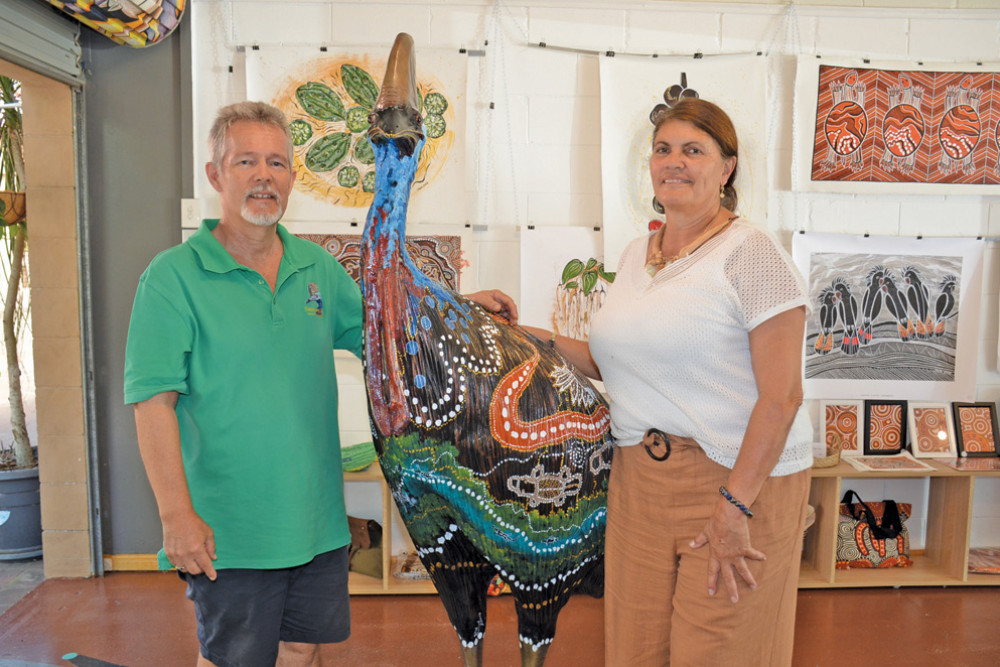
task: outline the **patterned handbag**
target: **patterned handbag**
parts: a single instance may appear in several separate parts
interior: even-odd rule
[[[840,506],[837,542],[837,569],[905,567],[913,565],[909,555],[909,537],[905,522],[911,514],[911,504],[887,500],[865,504],[853,490],[846,490]]]

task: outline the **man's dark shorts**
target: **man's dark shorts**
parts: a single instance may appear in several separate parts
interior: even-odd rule
[[[345,641],[350,633],[348,581],[348,546],[316,556],[311,562],[296,567],[270,570],[219,569],[216,581],[212,582],[204,575],[179,574],[187,583],[187,597],[194,602],[198,628],[197,632],[202,655],[219,667],[273,667],[277,658],[279,641],[319,644]]]

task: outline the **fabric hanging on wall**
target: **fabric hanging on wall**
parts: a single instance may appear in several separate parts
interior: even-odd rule
[[[614,271],[621,253],[630,240],[647,232],[650,219],[663,220],[663,215],[655,211],[652,204],[653,192],[648,170],[653,128],[649,113],[667,98],[674,99],[695,94],[720,106],[732,119],[739,139],[739,158],[736,188],[739,199],[738,212],[755,223],[766,224],[768,188],[766,165],[767,130],[766,57],[751,55],[713,56],[701,58],[681,57],[645,57],[618,55],[600,58],[602,181],[605,261],[609,270]]]
[[[871,63],[860,59],[820,60],[802,55],[798,62],[796,89],[796,150],[799,156],[798,189],[810,191],[853,193],[970,194],[983,195],[1000,193],[1000,167],[997,148],[1000,141],[1000,63]]]
[[[290,221],[364,221],[374,188],[374,156],[367,140],[368,115],[376,99],[385,70],[388,50],[370,54],[353,51],[274,47],[254,47],[246,52],[247,99],[269,101],[287,113],[293,134],[297,195],[291,198],[284,218]],[[422,113],[427,137],[409,203],[408,222],[458,224],[466,220],[465,166],[465,104],[468,57],[455,50],[427,50],[419,51],[417,82],[423,105]]]
[[[975,390],[985,241],[969,238],[933,238],[875,237],[810,233],[793,235],[791,254],[806,280],[812,311],[808,314],[805,341],[805,399],[885,398],[936,401],[973,401]]]
[[[407,235],[406,242],[407,251],[419,270],[441,284],[454,291],[461,291],[460,279],[463,263],[462,238],[458,233],[453,235]],[[361,283],[361,256],[363,238],[361,234],[298,234],[299,237],[316,243],[329,252],[345,269],[356,282]]]

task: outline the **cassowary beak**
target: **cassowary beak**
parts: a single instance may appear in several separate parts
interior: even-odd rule
[[[412,36],[401,32],[397,37],[391,51],[379,96],[370,117],[369,139],[376,144],[389,140],[395,141],[404,155],[412,155],[417,146],[425,137],[422,128],[422,119],[419,112],[419,99],[415,76],[415,58]]]

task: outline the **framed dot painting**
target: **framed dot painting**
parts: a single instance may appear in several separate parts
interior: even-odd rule
[[[901,453],[907,439],[907,401],[891,401],[865,400],[864,437],[864,455],[889,455]]]
[[[964,457],[997,457],[1000,438],[998,432],[997,415],[995,403],[987,402],[963,403],[955,402],[953,406],[957,445],[959,456]]]
[[[830,453],[835,449],[840,449],[842,457],[847,456],[858,456],[862,455],[863,432],[862,428],[863,414],[863,402],[846,400],[821,401],[820,408],[820,415],[823,438]]]
[[[908,407],[908,424],[911,454],[918,458],[953,458],[957,455],[955,431],[950,405],[946,403],[929,403],[909,402]]]

